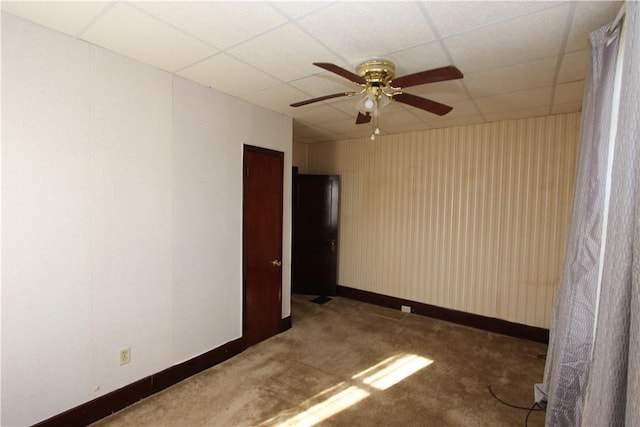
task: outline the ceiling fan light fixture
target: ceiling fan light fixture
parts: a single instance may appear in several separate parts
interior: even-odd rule
[[[292,104],[289,106],[297,107],[338,97],[347,96],[362,96],[356,106],[358,113],[355,124],[371,123],[372,128],[371,141],[376,140],[375,136],[381,134],[378,125],[382,111],[392,100],[421,109],[440,116],[444,115],[451,111],[452,107],[441,103],[404,92],[404,88],[419,85],[464,78],[462,72],[452,65],[405,75],[395,79],[395,65],[392,61],[384,59],[370,59],[359,64],[354,73],[334,64],[328,63],[313,63],[317,66],[347,79],[361,87],[360,92],[343,92],[310,99]]]
[[[357,109],[363,114],[372,113],[377,110],[377,104],[376,95],[373,91],[367,90],[366,94],[360,100],[357,105]]]
[[[385,107],[389,105],[391,102],[391,97],[384,93],[383,94],[378,100],[377,106],[379,111],[380,112],[385,109]]]
[[[375,101],[370,98],[366,98],[363,105],[365,110],[370,112],[374,110],[376,105]]]

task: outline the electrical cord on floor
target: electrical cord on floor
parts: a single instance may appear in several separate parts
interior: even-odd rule
[[[544,408],[540,407],[536,401],[531,407],[520,406],[512,404],[505,401],[500,398],[495,394],[491,388],[491,385],[488,385],[487,388],[492,397],[502,404],[515,409],[524,410],[528,411],[525,420],[525,427],[528,427],[528,419],[532,412],[537,411],[544,411]]]
[[[505,405],[512,408],[517,409],[531,411],[538,411],[542,410],[542,408],[536,409],[534,409],[537,404],[537,403],[532,407],[519,406],[517,405],[511,404],[503,400],[496,395],[491,388],[491,385],[488,385],[487,388],[490,393],[496,400]]]
[[[543,410],[544,409],[540,407],[537,402],[534,402],[534,403],[528,411],[528,412],[525,418],[525,427],[528,427],[528,421],[529,417],[533,411],[539,410]],[[535,409],[536,407],[537,405],[539,409]]]

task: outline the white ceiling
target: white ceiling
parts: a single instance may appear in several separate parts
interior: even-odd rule
[[[139,2],[111,1],[47,2],[2,1],[2,10],[67,34],[294,118],[294,140],[303,143],[363,137],[371,134],[371,125],[355,125],[355,98],[340,98],[292,109],[289,104],[317,96],[359,89],[354,83],[312,65],[312,62],[330,62],[350,70],[365,59],[380,57],[395,61],[398,76],[452,64],[465,74],[465,79],[411,87],[407,92],[453,106],[453,111],[441,117],[395,102],[386,108],[379,124],[383,133],[395,133],[560,113],[580,111],[589,43],[589,32],[613,20],[622,2],[544,2],[540,1],[402,2],[323,2],[289,1],[248,2],[220,1]]]

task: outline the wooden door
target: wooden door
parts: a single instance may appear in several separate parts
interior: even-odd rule
[[[294,226],[293,239],[294,263],[292,273],[292,290],[296,293],[330,296],[336,294],[338,246],[339,183],[339,176],[333,175],[297,175],[294,191]]]
[[[243,315],[243,333],[245,346],[253,345],[278,333],[280,328],[281,314],[282,284],[283,188],[284,153],[276,151],[244,145],[243,232],[244,308]]]

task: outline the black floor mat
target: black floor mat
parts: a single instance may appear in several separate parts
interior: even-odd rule
[[[312,300],[310,301],[317,304],[324,304],[332,300],[332,298],[325,296],[320,296]]]

